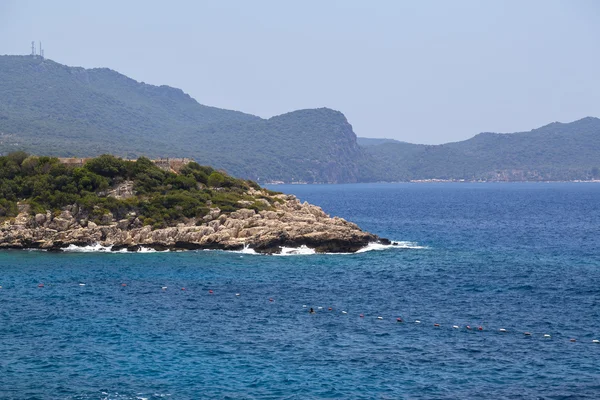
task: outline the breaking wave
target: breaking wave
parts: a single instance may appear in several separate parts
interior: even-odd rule
[[[414,242],[404,241],[392,241],[392,244],[388,245],[379,243],[371,243],[354,253],[318,253],[313,249],[303,245],[299,247],[282,247],[281,253],[273,254],[275,256],[286,256],[309,255],[321,254],[330,255],[346,255],[370,252],[371,251],[381,251],[395,249],[427,249],[427,247]],[[129,251],[125,248],[117,250],[112,250],[112,246],[103,246],[98,243],[86,246],[77,246],[72,244],[61,250],[65,252],[80,253],[90,253],[94,252],[103,253],[153,253],[160,252],[152,248],[142,246],[136,251]],[[245,245],[244,249],[233,251],[227,251],[225,252],[251,255],[264,255]],[[205,251],[216,251],[214,250],[202,250]]]
[[[397,249],[425,249],[428,247],[419,245],[418,243],[406,241],[392,241],[392,245],[387,245],[379,243],[370,243],[366,246],[355,253],[362,253],[370,251],[376,251],[387,250],[396,248]]]
[[[112,248],[114,246],[103,246],[98,243],[95,244],[86,246],[77,246],[72,244],[67,247],[62,249],[63,252],[84,253],[98,252],[113,253],[154,253],[158,251],[156,249],[141,246],[137,251],[129,251],[125,248],[113,251]]]
[[[284,256],[307,255],[323,254],[328,255],[348,255],[373,251],[379,251],[395,249],[427,249],[427,247],[419,245],[418,243],[406,241],[392,241],[392,244],[388,245],[379,243],[369,243],[368,245],[354,253],[317,253],[315,250],[304,245],[296,248],[292,247],[282,247],[281,253],[273,254],[273,256]],[[233,252],[241,254],[262,255],[262,254],[256,252],[247,246],[244,249]]]

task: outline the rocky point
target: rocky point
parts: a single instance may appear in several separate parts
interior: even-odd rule
[[[142,247],[153,248],[158,250],[205,249],[239,250],[247,246],[260,253],[273,254],[281,252],[282,247],[299,247],[304,245],[318,252],[355,252],[372,242],[390,244],[389,240],[361,230],[357,225],[341,218],[328,216],[320,207],[301,202],[293,195],[278,194],[270,196],[277,200],[272,203],[272,209],[258,212],[246,207],[230,213],[223,213],[218,207],[211,208],[209,213],[201,219],[193,219],[167,228],[153,229],[150,225],[145,226],[134,212],[124,219],[115,220],[110,213],[103,215],[101,219],[94,222],[76,205],[67,206],[59,213],[32,214],[27,204],[20,204],[18,216],[4,222],[0,229],[0,248],[35,248],[51,250],[59,250],[70,245],[83,246],[98,244],[105,246],[112,246],[113,250],[125,249],[135,251]],[[268,196],[267,191],[250,190],[249,195]]]

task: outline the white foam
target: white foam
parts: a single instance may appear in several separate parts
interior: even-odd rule
[[[137,252],[142,253],[155,253],[158,251],[152,248],[144,247],[142,245]]]
[[[297,248],[287,247],[282,247],[281,253],[274,255],[280,256],[301,255],[311,255],[316,254],[315,250],[310,248],[305,245],[301,246]]]
[[[392,241],[392,245],[388,245],[379,243],[370,243],[366,246],[355,253],[362,253],[370,251],[379,251],[392,249],[396,248],[405,249],[426,249],[426,246],[421,246],[414,242],[404,241]]]
[[[235,253],[246,254],[258,254],[255,250],[249,247],[249,245],[244,245],[244,247],[242,250],[234,251]]]
[[[273,255],[281,256],[304,255],[324,254],[327,255],[348,255],[373,251],[380,251],[394,249],[427,249],[427,247],[419,245],[415,242],[403,241],[392,241],[390,245],[373,242],[353,253],[317,253],[315,250],[303,245],[297,248],[287,247],[282,247],[281,253]],[[258,254],[251,249],[250,248],[246,254]],[[244,251],[246,251],[245,247]]]
[[[280,256],[315,255],[315,254],[336,255],[345,255],[358,254],[373,251],[380,251],[394,249],[427,249],[427,246],[422,246],[414,242],[404,241],[392,241],[390,245],[378,243],[370,243],[366,246],[353,253],[318,253],[313,249],[303,245],[299,247],[282,247],[281,252],[273,255]],[[125,248],[113,251],[111,246],[103,246],[98,243],[85,246],[77,246],[72,244],[61,250],[66,252],[87,253],[93,252],[116,253],[154,253],[159,251],[152,248],[141,246],[136,252],[129,251]],[[227,252],[250,255],[263,255],[258,253],[248,245],[245,245],[242,250],[226,251]],[[203,250],[206,251],[215,251],[213,250]],[[165,250],[167,253],[169,250]]]
[[[83,253],[94,252],[111,252],[112,246],[103,246],[98,243],[95,244],[86,246],[77,246],[73,244],[71,244],[67,247],[62,249],[62,251],[67,252],[79,252]]]
[[[61,250],[65,252],[82,253],[100,252],[101,253],[154,253],[158,251],[156,249],[141,246],[139,249],[133,252],[126,249],[128,248],[124,248],[114,251],[112,249],[113,246],[103,246],[98,243],[92,245],[82,246],[78,246],[71,244],[67,247]]]
[[[281,252],[276,254],[271,255],[280,256],[303,255],[311,255],[316,254],[315,250],[308,247],[304,245],[297,248],[291,247],[282,247]],[[242,254],[253,255],[265,255],[261,253],[258,253],[253,249],[248,246],[250,245],[244,245],[244,248],[240,250],[226,251],[227,252]]]
[[[428,247],[426,246],[422,246],[415,242],[405,241],[392,241],[392,247],[400,248],[413,249],[428,249]]]

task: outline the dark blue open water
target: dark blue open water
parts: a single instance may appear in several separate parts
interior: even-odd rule
[[[600,336],[600,184],[380,184],[374,185],[284,186],[275,187],[322,206],[327,212],[352,220],[365,229],[395,240],[415,242],[420,248],[374,251],[353,255],[319,255],[276,257],[217,252],[131,254],[0,252],[0,398],[34,399],[239,398],[548,398],[600,398],[600,344],[591,343]],[[485,329],[467,331],[466,324]],[[303,305],[317,309],[312,316]]]

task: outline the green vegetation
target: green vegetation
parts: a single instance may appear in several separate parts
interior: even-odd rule
[[[163,227],[191,219],[197,219],[206,215],[211,207],[219,207],[225,214],[241,208],[251,208],[258,211],[272,208],[246,193],[251,188],[260,188],[256,183],[233,178],[224,173],[193,162],[184,166],[178,174],[160,169],[147,158],[140,158],[136,161],[127,161],[108,155],[103,155],[90,160],[81,168],[61,164],[57,158],[31,156],[23,152],[15,152],[0,158],[0,217],[13,217],[17,215],[17,201],[29,204],[32,213],[45,213],[47,209],[56,212],[69,205],[76,205],[95,222],[101,223],[103,216],[110,212],[118,220],[134,213],[146,226]],[[133,182],[134,196],[124,196],[120,198],[110,194],[111,190],[128,181]],[[247,201],[249,205],[241,205],[240,200]],[[271,202],[276,201],[269,197],[264,197]]]
[[[60,157],[92,157],[106,153],[128,158],[189,157],[227,172],[235,176],[262,182],[273,180],[319,182],[355,182],[358,170],[355,161],[363,153],[356,143],[356,137],[342,113],[328,109],[302,110],[265,120],[255,116],[201,105],[180,90],[165,86],[159,87],[140,83],[108,69],[88,69],[68,67],[49,60],[24,56],[0,56],[0,155],[18,150]]]
[[[600,119],[588,117],[571,123],[555,123],[527,132],[508,134],[482,133],[468,140],[440,145],[420,145],[400,142],[379,144],[365,147],[368,158],[362,169],[365,173],[364,180],[398,181],[416,179],[444,179],[530,181],[591,179],[597,177],[600,164]]]
[[[326,108],[296,111],[264,120],[256,116],[201,105],[179,89],[144,84],[107,69],[87,69],[67,67],[49,60],[24,56],[0,56],[0,155],[18,150],[61,157],[88,157],[108,153],[127,158],[150,157],[189,157],[239,177],[261,182],[275,181],[340,183],[344,182],[403,181],[417,179],[514,180],[566,180],[600,178],[600,119],[588,118],[568,124],[554,123],[533,131],[513,134],[484,133],[465,141],[434,146],[413,144],[391,140],[357,138],[343,114]],[[232,180],[212,171],[186,172],[204,185],[229,188]],[[148,175],[140,178],[151,189],[160,177]],[[187,179],[182,188],[194,185]]]

